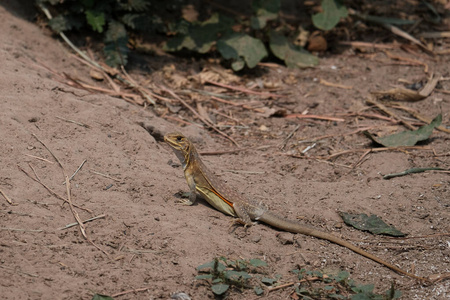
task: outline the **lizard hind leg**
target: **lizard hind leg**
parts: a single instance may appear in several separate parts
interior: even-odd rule
[[[251,217],[247,211],[246,206],[241,204],[235,203],[233,203],[233,208],[238,218],[236,221],[236,222],[244,225],[244,227],[246,227],[254,225],[256,223],[252,222],[252,221]]]

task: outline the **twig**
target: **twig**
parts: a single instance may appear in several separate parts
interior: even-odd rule
[[[250,94],[253,94],[262,96],[266,96],[276,98],[282,98],[287,96],[275,94],[271,93],[263,92],[258,92],[251,90],[239,87],[236,87],[220,83],[211,81],[209,80],[205,80],[205,83],[207,83],[225,88],[242,92]]]
[[[32,176],[26,171],[21,167],[18,164],[17,166],[23,173],[36,182],[40,184],[51,194],[57,198],[65,202],[66,203],[68,203],[68,200],[58,194],[49,187],[43,183],[37,175],[33,167],[30,165],[35,175],[35,178]],[[73,204],[76,207],[92,214],[93,212],[92,210]]]
[[[89,222],[106,217],[106,216],[107,215],[103,214],[98,216],[82,221],[83,224]],[[77,225],[79,223],[73,223],[69,224],[63,227],[59,228],[58,229],[58,230],[62,230],[70,228]]]
[[[14,231],[31,232],[43,232],[43,230],[39,230],[25,229],[10,228],[4,227],[0,227],[0,230],[9,231]]]
[[[78,125],[86,128],[90,128],[90,126],[76,121],[67,119],[57,116],[55,117],[57,118],[64,121]]]
[[[225,100],[218,97],[212,96],[211,95],[211,99],[215,100],[216,101],[228,104],[233,106],[245,108],[246,109],[255,111],[260,113],[264,113],[264,110],[258,108],[254,108],[250,106],[245,104],[241,104],[235,103],[231,101]]]
[[[392,105],[390,105],[394,108],[400,109],[407,112],[412,116],[415,118],[428,124],[430,124],[432,120],[428,118],[423,116],[417,111],[411,108],[403,106],[403,105],[397,103]],[[436,129],[448,133],[450,133],[450,129],[445,128],[445,126],[441,125],[437,127],[436,128]]]
[[[192,125],[196,126],[200,128],[204,128],[205,127],[201,125],[193,122],[189,122],[182,119],[178,117],[166,115],[162,116],[162,117],[169,120],[173,120],[180,123],[187,125]]]
[[[424,146],[401,146],[399,147],[392,147],[372,148],[354,149],[346,150],[339,152],[333,154],[328,156],[310,156],[310,157],[302,155],[288,154],[282,154],[285,155],[290,156],[295,158],[310,159],[328,160],[342,155],[347,154],[358,152],[366,152],[370,149],[370,152],[395,151],[400,151],[402,152],[408,150],[432,150],[431,148]]]
[[[416,128],[410,124],[399,117],[385,106],[376,100],[371,97],[367,99],[366,98],[366,102],[373,105],[377,107],[381,110],[387,114],[400,122],[408,128],[412,130],[415,130]]]
[[[85,159],[77,169],[72,175],[69,179],[70,182],[74,177],[80,170],[86,162],[87,160]],[[61,183],[64,185],[65,183],[66,182]]]
[[[8,203],[11,205],[13,205],[13,203],[11,199],[6,195],[2,189],[0,189],[0,192]]]
[[[89,171],[95,174],[108,178],[117,182],[122,182],[122,180],[109,176],[109,175],[98,172],[91,169]]]
[[[429,72],[429,65],[421,61],[414,59],[408,58],[393,54],[388,51],[384,51],[385,53],[389,58],[401,61],[404,61],[410,64],[415,65],[419,65],[424,67],[424,72],[427,73]]]
[[[312,119],[325,120],[329,121],[342,122],[346,120],[339,118],[328,116],[310,115],[303,114],[289,114],[285,116],[285,118],[289,118],[308,119]]]
[[[51,164],[54,164],[54,162],[52,162],[44,158],[39,157],[32,155],[28,154],[24,154],[27,156],[43,161],[47,162]]]
[[[334,83],[329,82],[323,79],[320,79],[319,83],[326,86],[334,87],[344,89],[353,89],[353,86],[348,86],[340,84]]]
[[[352,167],[352,169],[354,169],[361,164],[364,158],[365,157],[370,153],[372,152],[372,149],[369,149],[365,152],[364,153]]]
[[[67,175],[65,169],[62,164],[58,158],[48,147],[44,142],[39,139],[36,135],[32,134],[50,153],[55,159],[58,163],[65,178],[66,185],[67,201],[69,204],[70,209],[73,215],[79,226],[79,228],[84,238],[93,246],[103,253],[109,258],[109,254],[98,246],[87,236],[85,228],[79,216],[77,211],[75,209],[73,204],[71,200],[71,194],[69,177]]]
[[[294,285],[299,283],[312,281],[321,280],[329,278],[329,276],[325,274],[324,273],[322,277],[309,277],[302,279],[297,282],[294,282],[288,283],[274,287],[269,287],[268,290],[269,292],[273,291],[287,287]]]
[[[353,47],[366,47],[382,49],[397,49],[401,47],[401,45],[395,44],[378,44],[368,42],[356,41],[341,41],[337,44],[352,46]]]
[[[287,143],[298,130],[300,128],[300,124],[298,124],[294,129],[293,131],[288,134],[288,135],[281,144],[280,149],[281,150],[282,150],[286,147]]]
[[[237,142],[234,139],[218,129],[216,126],[204,118],[192,107],[186,102],[177,95],[171,90],[164,86],[159,87],[164,90],[170,94],[187,108],[197,117],[206,125],[217,132],[221,135],[228,139],[232,142],[237,146],[239,146]]]
[[[25,272],[20,270],[15,269],[17,268],[12,268],[4,266],[5,265],[0,265],[0,268],[7,270],[8,270],[20,273],[26,275],[30,276],[31,277],[37,277],[35,278],[39,277],[39,275]]]
[[[146,291],[151,288],[149,287],[145,288],[142,288],[130,290],[122,292],[121,292],[111,295],[112,298],[116,298],[116,297],[131,293],[137,292],[141,292]]]

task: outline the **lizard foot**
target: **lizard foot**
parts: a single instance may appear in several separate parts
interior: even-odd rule
[[[194,202],[193,202],[189,199],[180,199],[175,202],[176,204],[190,206],[194,204]]]

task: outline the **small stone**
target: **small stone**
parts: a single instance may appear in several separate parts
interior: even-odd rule
[[[277,236],[278,241],[282,244],[285,245],[289,244],[293,244],[294,242],[294,235],[286,232],[287,233],[279,233]]]

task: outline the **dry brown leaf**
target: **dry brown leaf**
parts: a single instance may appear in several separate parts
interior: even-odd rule
[[[95,69],[91,69],[89,73],[90,77],[98,81],[103,81],[104,79],[103,74],[99,71]]]
[[[326,51],[328,47],[326,39],[325,39],[320,31],[316,31],[312,33],[308,40],[308,45],[307,49],[312,52],[314,51],[318,51],[318,52],[322,51]]]
[[[193,22],[197,21],[198,17],[199,14],[195,8],[192,4],[189,4],[182,8],[182,17],[189,22]]]

